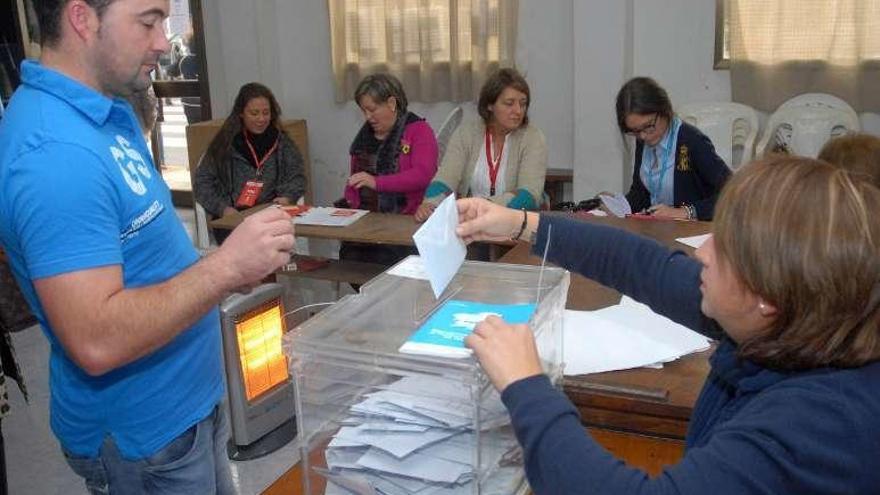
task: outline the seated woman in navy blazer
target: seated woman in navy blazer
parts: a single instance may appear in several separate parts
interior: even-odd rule
[[[711,141],[695,127],[683,121],[673,113],[671,102],[665,90],[649,77],[637,77],[628,81],[619,91],[616,101],[616,116],[621,132],[635,137],[637,141],[633,171],[632,186],[626,196],[633,212],[647,211],[659,217],[686,219],[712,220],[714,207],[722,186],[730,174],[730,170],[717,154]]]

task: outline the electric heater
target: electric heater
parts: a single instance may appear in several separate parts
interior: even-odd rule
[[[233,294],[220,305],[221,326],[232,432],[229,448],[229,457],[234,460],[252,459],[271,453],[287,443],[296,436],[294,388],[289,372],[287,359],[282,350],[282,337],[285,327],[281,284],[262,284],[247,294]]]

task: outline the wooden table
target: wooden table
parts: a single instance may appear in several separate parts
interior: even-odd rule
[[[412,236],[421,224],[415,222],[411,215],[407,215],[370,212],[349,226],[335,227],[297,224],[295,228],[296,236],[301,237],[380,244],[405,245],[410,246],[414,245]],[[209,223],[212,228],[228,230],[232,230],[248,216],[268,206],[261,205],[242,212],[224,216]]]
[[[296,224],[295,229],[295,236],[300,237],[355,242],[382,245],[392,245],[413,246],[414,242],[412,236],[422,224],[415,221],[411,215],[370,212],[349,226],[335,227]],[[268,206],[262,205],[211,221],[209,225],[214,228],[230,230],[235,228],[246,217]],[[489,242],[489,260],[497,260],[516,244],[512,241]]]
[[[350,225],[342,227],[334,227],[296,224],[294,234],[298,237],[346,241],[383,245],[399,245],[410,246],[415,245],[412,236],[421,224],[415,222],[412,216],[370,212]],[[277,273],[283,276],[292,276],[331,281],[334,285],[334,290],[338,294],[340,284],[345,283],[361,285],[389,267],[380,264],[331,259],[327,266],[310,271],[291,271],[283,270]],[[261,205],[250,209],[213,220],[209,224],[212,228],[232,230],[248,216],[269,206]]]
[[[705,351],[665,364],[663,369],[639,369],[566,377],[564,387],[566,394],[578,408],[584,424],[598,441],[629,464],[643,469],[652,474],[660,473],[663,466],[675,463],[681,456],[690,415],[709,368],[707,360],[712,351]],[[651,237],[670,247],[693,254],[693,249],[676,241],[675,238],[707,233],[711,227],[709,223],[603,218],[584,215],[587,221],[615,226]],[[567,309],[594,310],[618,303],[621,294],[572,272],[567,304]],[[530,246],[521,242],[499,261],[523,264],[540,264],[540,258],[530,255]]]

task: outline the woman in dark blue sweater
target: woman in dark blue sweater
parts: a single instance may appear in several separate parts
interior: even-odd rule
[[[546,259],[598,281],[651,306],[657,312],[704,334],[722,337],[710,361],[711,370],[691,417],[684,459],[654,478],[617,460],[592,439],[580,423],[576,409],[542,373],[531,332],[526,325],[510,325],[490,316],[466,341],[501,394],[524,452],[528,479],[536,494],[610,493],[615,494],[868,494],[880,491],[880,262],[880,225],[873,216],[880,208],[880,190],[864,179],[811,159],[779,157],[749,165],[733,176],[719,199],[712,237],[697,252],[697,260],[626,232],[565,217],[527,214],[474,199],[460,200],[460,235],[470,241],[537,235],[535,246],[544,246],[548,235],[552,237]]]
[[[665,90],[649,77],[637,77],[628,81],[619,91],[616,100],[616,112],[618,127],[622,133],[635,137],[636,144],[632,183],[626,198],[634,212],[646,210],[660,217],[687,219],[712,220],[716,200],[723,185],[730,174],[729,168],[717,154],[711,141],[695,127],[683,121],[673,113],[672,104]]]

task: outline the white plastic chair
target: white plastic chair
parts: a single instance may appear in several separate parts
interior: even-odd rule
[[[756,148],[756,153],[760,156],[773,149],[780,148],[797,155],[815,158],[823,146],[829,139],[860,130],[859,118],[855,111],[844,101],[831,95],[816,93],[809,93],[797,96],[785,102],[770,116],[761,139]]]
[[[690,103],[678,106],[677,113],[681,119],[695,126],[711,140],[718,154],[731,169],[735,170],[744,163],[751,161],[754,155],[754,146],[758,131],[758,116],[756,111],[750,107],[742,104],[730,102],[709,102],[705,103]],[[741,152],[735,157],[735,150],[741,147]]]
[[[463,117],[463,110],[461,106],[457,106],[450,112],[437,132],[436,137],[438,144],[438,162],[442,159],[451,136],[460,124]]]

